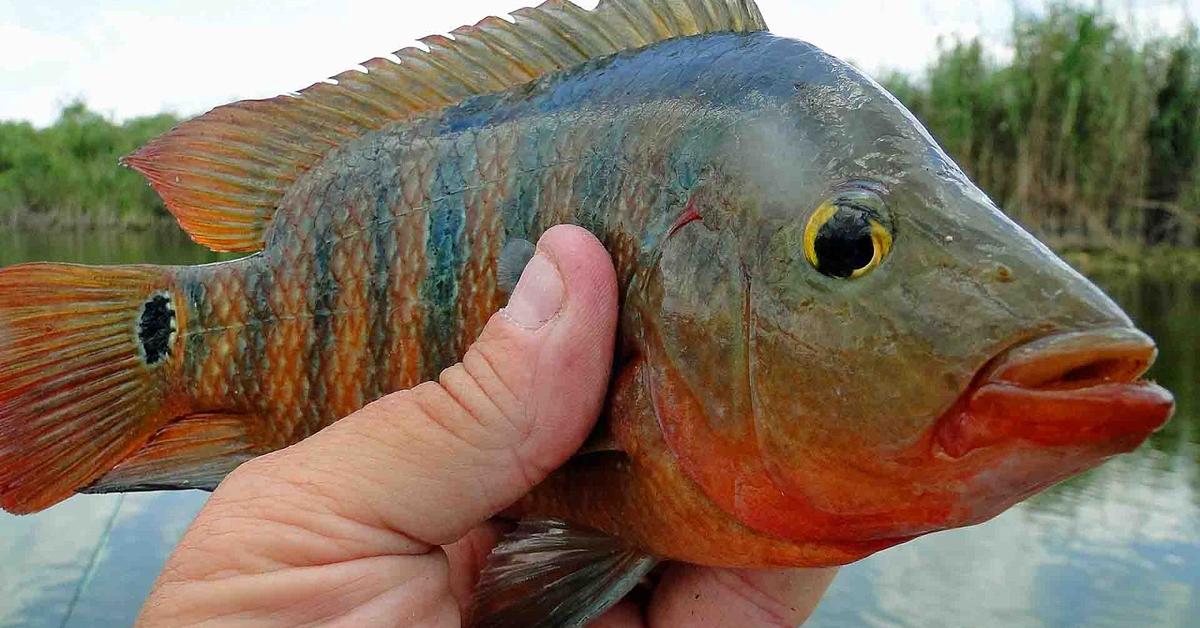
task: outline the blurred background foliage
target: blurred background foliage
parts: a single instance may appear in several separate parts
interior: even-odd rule
[[[62,224],[85,227],[114,225],[145,226],[162,221],[167,215],[162,203],[139,175],[118,165],[118,159],[152,138],[172,128],[179,121],[171,114],[130,119],[121,125],[89,109],[80,101],[63,108],[57,121],[49,127],[40,129],[24,122],[0,122],[0,218],[10,222],[33,225]]]
[[[1194,25],[1179,36],[1135,36],[1124,23],[1102,10],[1061,3],[1042,13],[1016,16],[1011,28],[1012,59],[996,60],[977,39],[948,42],[924,75],[887,74],[880,81],[914,112],[976,181],[1017,220],[1060,249],[1133,251],[1150,244],[1192,248],[1200,243],[1200,44]],[[167,215],[160,201],[136,174],[117,165],[117,159],[179,121],[169,113],[117,123],[77,102],[65,107],[56,123],[42,130],[20,122],[0,123],[0,217],[13,223],[140,226],[162,221]]]
[[[1069,249],[1133,248],[1156,244],[1196,247],[1200,228],[1200,46],[1194,24],[1178,37],[1135,37],[1120,22],[1099,10],[1058,3],[1043,14],[1017,16],[1011,28],[1012,59],[1002,63],[991,58],[977,39],[946,44],[923,78],[890,73],[881,81],[926,124],[944,147],[1011,216],[1057,247]]]

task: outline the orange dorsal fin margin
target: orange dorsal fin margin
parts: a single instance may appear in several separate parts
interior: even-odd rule
[[[406,48],[396,52],[399,63],[379,57],[360,64],[367,71],[351,70],[292,94],[225,105],[184,123],[123,159],[123,163],[145,175],[182,227],[197,242],[216,251],[252,252],[263,249],[266,231],[285,192],[333,149],[369,132],[462,102],[470,97],[503,91],[593,59],[679,37],[718,32],[749,32],[765,30],[765,23],[753,0],[603,0],[590,12],[564,0],[551,0],[538,7],[513,12],[515,22],[493,17],[452,32],[451,37],[435,36],[421,40],[429,49]]]

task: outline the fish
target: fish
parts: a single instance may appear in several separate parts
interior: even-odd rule
[[[615,603],[663,560],[727,567],[814,567],[846,564],[925,534],[983,522],[1036,492],[1139,446],[1174,411],[1171,393],[1144,378],[1157,348],[1109,297],[1002,213],[895,98],[861,71],[808,43],[772,35],[752,0],[603,0],[592,10],[553,0],[503,19],[492,17],[278,98],[230,103],[181,124],[122,160],[145,176],[190,238],[214,250],[245,253],[241,259],[202,266],[24,264],[0,270],[0,506],[12,513],[38,512],[75,494],[213,487],[242,462],[300,441],[381,396],[430,380],[460,357],[504,300],[539,235],[553,225],[572,222],[594,233],[612,255],[622,296],[616,360],[605,410],[586,446],[510,510],[521,523],[493,551],[475,596],[473,626],[581,625]]]

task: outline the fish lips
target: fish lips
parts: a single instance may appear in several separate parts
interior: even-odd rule
[[[978,449],[1019,441],[1050,447],[1101,446],[1110,453],[1131,451],[1170,419],[1175,407],[1171,393],[1159,385],[1139,379],[1154,361],[1157,351],[1153,340],[1134,328],[1118,327],[1053,334],[1013,347],[986,364],[964,396],[938,423],[935,439],[946,456],[957,460]]]

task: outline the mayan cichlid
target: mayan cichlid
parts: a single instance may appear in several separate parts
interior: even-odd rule
[[[597,235],[613,256],[622,293],[618,353],[607,409],[587,446],[515,508],[527,518],[495,552],[482,578],[475,615],[478,625],[579,625],[621,597],[659,560],[746,567],[840,565],[933,531],[980,523],[1047,486],[1135,448],[1173,412],[1170,393],[1139,378],[1155,358],[1155,346],[1108,297],[1011,221],[972,183],[897,100],[855,68],[806,43],[771,35],[751,0],[602,0],[592,12],[555,0],[505,19],[491,18],[396,53],[290,95],[226,105],[182,124],[123,160],[146,176],[191,238],[215,250],[248,253],[237,261],[190,267],[23,264],[0,270],[0,504],[14,514],[39,511],[76,493],[212,487],[241,462],[296,442],[381,396],[433,378],[460,357],[498,307],[541,233],[560,222],[581,225]]]

